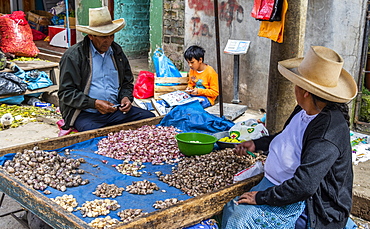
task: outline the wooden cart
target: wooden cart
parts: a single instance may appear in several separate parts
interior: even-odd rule
[[[258,183],[262,178],[262,174],[251,178],[234,184],[217,191],[192,198],[179,203],[166,209],[155,211],[145,216],[118,227],[116,228],[125,229],[131,228],[140,229],[147,229],[180,228],[198,223],[202,220],[207,219],[221,212],[225,204],[236,196],[240,195]],[[61,207],[42,194],[26,185],[18,179],[11,176],[1,168],[0,170],[0,190],[18,202],[24,207],[36,215],[54,228],[90,228],[86,222]],[[155,125],[159,123],[162,117],[156,117],[154,118],[93,130],[31,143],[0,149],[0,156],[10,153],[20,152],[24,149],[32,149],[36,146],[43,150],[53,150],[97,137],[102,136],[106,136],[112,132],[116,132],[121,130],[136,129],[144,125]]]

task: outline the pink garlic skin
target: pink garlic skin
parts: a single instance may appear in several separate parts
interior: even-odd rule
[[[150,162],[155,165],[166,163],[172,164],[177,162],[179,157],[183,156],[179,151],[175,137],[179,130],[172,126],[168,127],[162,126],[150,126],[146,125],[134,130],[122,130],[118,132],[108,134],[107,138],[101,139],[98,143],[98,149],[95,153],[116,159],[133,161]]]

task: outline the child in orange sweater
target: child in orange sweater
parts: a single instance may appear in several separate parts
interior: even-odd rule
[[[190,70],[188,74],[189,78],[188,85],[186,92],[192,96],[203,98],[203,101],[201,101],[201,105],[205,108],[215,104],[215,100],[219,94],[218,79],[218,75],[212,67],[204,63],[204,56],[205,50],[201,47],[195,45],[190,47],[184,52],[184,57],[188,64],[190,68]]]

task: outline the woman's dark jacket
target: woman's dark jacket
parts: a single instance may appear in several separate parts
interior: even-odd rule
[[[350,212],[352,204],[352,189],[353,181],[352,160],[349,128],[343,115],[340,110],[329,110],[325,107],[309,124],[306,129],[303,138],[301,158],[301,164],[297,169],[293,177],[279,185],[257,193],[256,198],[257,204],[265,204],[277,206],[281,206],[291,204],[300,201],[306,200],[309,219],[311,228],[344,228]],[[269,144],[275,136],[268,136],[254,141],[257,150],[263,150],[267,151]],[[285,125],[286,126],[295,114],[302,110],[298,105],[289,118]]]
[[[90,87],[92,73],[91,70],[92,60],[90,52],[90,40],[88,36],[85,36],[84,40],[69,48],[62,57],[60,63],[60,75],[58,95],[59,99],[59,104],[62,115],[65,122],[63,129],[68,129],[73,126],[75,120],[82,109],[95,108],[95,99],[88,96],[89,87]],[[127,97],[132,101],[133,99],[133,84],[134,78],[127,58],[123,52],[122,49],[117,43],[113,42],[111,46],[113,50],[113,61],[116,66],[119,76],[119,85],[120,83],[118,101],[120,102],[122,98]]]

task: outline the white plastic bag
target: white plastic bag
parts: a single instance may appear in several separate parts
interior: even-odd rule
[[[234,183],[244,180],[259,174],[264,172],[264,170],[263,165],[261,161],[257,161],[257,162],[246,169],[245,169],[234,175],[234,180],[233,178]]]
[[[263,124],[256,122],[258,121],[254,119],[250,119],[248,120],[236,123],[233,127],[230,128],[229,133],[230,137],[238,139],[240,141],[245,140],[245,141],[257,139],[263,136],[267,136],[269,135],[267,130]]]

